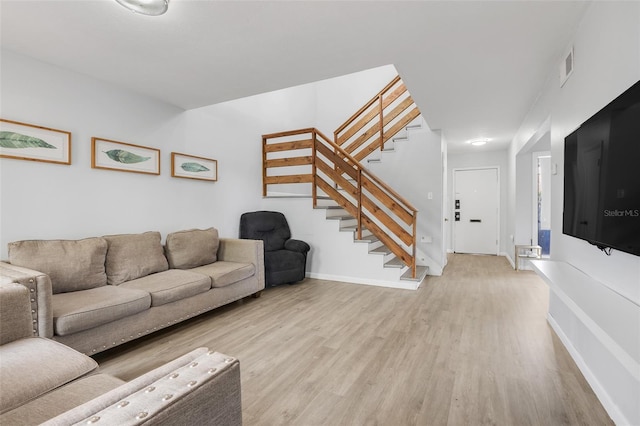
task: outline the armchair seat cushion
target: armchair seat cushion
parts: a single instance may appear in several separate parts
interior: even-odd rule
[[[37,337],[30,337],[11,342],[0,346],[0,360],[2,364],[2,373],[0,377],[0,413],[4,413],[24,404],[97,368],[97,363],[92,359],[66,346],[54,341]]]
[[[26,424],[39,424],[100,396],[107,392],[117,388],[127,382],[106,374],[93,374],[74,381],[52,391],[38,398],[20,406],[2,415],[0,421],[3,426],[22,426]]]
[[[149,308],[151,304],[151,297],[148,292],[137,289],[131,289],[108,285],[92,289],[67,293],[56,294],[52,296],[53,317],[55,334],[62,336],[85,330],[138,313]]]
[[[245,263],[226,261],[217,261],[215,263],[191,269],[191,271],[206,275],[211,278],[211,286],[215,288],[224,287],[252,276],[257,272],[254,264],[250,263]]]
[[[184,270],[171,269],[165,271],[150,275],[121,284],[119,287],[123,288],[143,290],[151,295],[151,306],[158,306],[182,299],[208,291],[211,287],[211,280],[208,276]]]

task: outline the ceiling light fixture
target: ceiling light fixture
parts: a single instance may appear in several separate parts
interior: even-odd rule
[[[158,16],[164,14],[168,9],[169,4],[169,0],[116,0],[119,4],[132,11],[141,14],[151,16]]]
[[[484,145],[492,139],[489,138],[478,138],[480,139],[475,139],[467,141],[467,143],[468,143],[475,146],[480,146]]]

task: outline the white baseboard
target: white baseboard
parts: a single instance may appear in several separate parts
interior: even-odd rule
[[[512,267],[513,268],[515,269],[515,264],[512,258],[509,254],[505,252],[501,252],[501,254],[500,255],[505,257],[508,261]]]
[[[411,290],[417,290],[420,284],[420,283],[412,281],[397,281],[399,282],[392,281],[368,279],[358,278],[356,277],[340,276],[320,273],[308,272],[305,275],[310,278],[358,284],[393,288]]]
[[[629,422],[613,401],[595,376],[589,368],[580,354],[573,345],[568,337],[563,331],[559,325],[549,312],[547,316],[548,322],[555,332],[569,353],[583,375],[601,403],[608,414],[616,425],[630,425]]]

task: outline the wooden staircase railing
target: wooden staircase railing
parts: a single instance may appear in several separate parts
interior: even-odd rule
[[[334,131],[334,142],[357,160],[361,161],[378,149],[383,150],[386,143],[411,122],[421,114],[399,76],[397,76],[375,96]]]
[[[364,168],[357,159],[314,127],[290,131],[263,135],[263,196],[267,196],[268,185],[293,184],[310,184],[314,208],[318,206],[318,199],[324,195],[330,198],[357,220],[357,239],[362,239],[362,229],[367,229],[411,269],[412,277],[416,278],[416,243],[417,209],[372,173]],[[269,174],[269,169],[278,174]]]

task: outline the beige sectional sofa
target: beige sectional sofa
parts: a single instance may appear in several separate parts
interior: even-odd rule
[[[135,425],[216,425],[233,426],[242,424],[240,377],[240,367],[237,359],[201,347],[127,383],[115,377],[96,371],[97,364],[93,359],[57,342],[45,338],[33,336],[30,291],[22,285],[4,281],[0,286],[0,424],[4,426],[42,424],[51,426],[84,425],[108,426]]]
[[[250,295],[258,295],[265,287],[263,241],[219,238],[215,227],[203,230],[195,229],[168,234],[163,247],[160,232],[104,236],[77,240],[32,240],[9,243],[9,262],[0,262],[0,274],[4,280],[19,283],[29,288],[34,335],[49,338],[89,355],[105,350]]]

